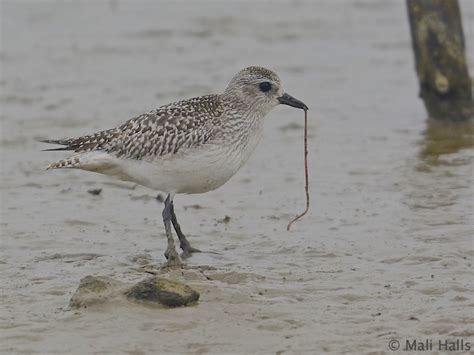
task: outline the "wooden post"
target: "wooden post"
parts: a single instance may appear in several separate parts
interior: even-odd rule
[[[420,86],[420,96],[423,100],[427,111],[430,118],[451,121],[464,121],[473,118],[474,111],[473,107],[472,86],[465,59],[465,45],[458,0],[407,0],[407,6],[417,73]]]

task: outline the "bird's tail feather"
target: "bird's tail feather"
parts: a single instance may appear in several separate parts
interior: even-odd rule
[[[71,146],[70,147],[71,141],[70,139],[54,140],[48,139],[46,140],[40,140],[40,142],[44,143],[62,145],[66,147],[56,148],[45,149],[42,151],[62,151],[73,150],[76,148]]]
[[[47,170],[51,169],[66,168],[73,168],[78,167],[81,163],[81,159],[80,161],[79,155],[77,155],[66,159],[60,160],[51,164],[46,168]]]

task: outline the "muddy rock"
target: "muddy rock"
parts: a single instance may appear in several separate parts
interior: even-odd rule
[[[114,297],[118,288],[122,285],[117,281],[108,277],[97,277],[88,275],[81,280],[79,286],[70,301],[69,306],[74,309],[82,308],[86,308],[91,305],[103,303]]]
[[[188,286],[182,283],[157,277],[154,277],[145,279],[126,291],[126,297],[130,300],[152,304],[156,304],[168,307],[179,307],[189,305],[195,303],[199,300],[200,294]]]

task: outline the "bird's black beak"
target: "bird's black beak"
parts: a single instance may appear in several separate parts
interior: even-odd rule
[[[297,99],[286,93],[285,93],[280,97],[278,97],[278,101],[282,104],[287,105],[305,110],[306,112],[308,109],[308,107],[301,101]]]

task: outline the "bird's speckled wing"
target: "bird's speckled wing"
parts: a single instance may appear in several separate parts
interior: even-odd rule
[[[77,138],[47,142],[67,146],[58,150],[72,150],[79,153],[94,151],[105,151],[115,155],[120,158],[126,158],[139,160],[176,153],[183,148],[189,148],[206,143],[217,134],[220,126],[218,121],[222,119],[224,111],[220,97],[216,95],[208,95],[178,102],[163,106],[155,110],[140,115],[133,118],[116,128]]]

